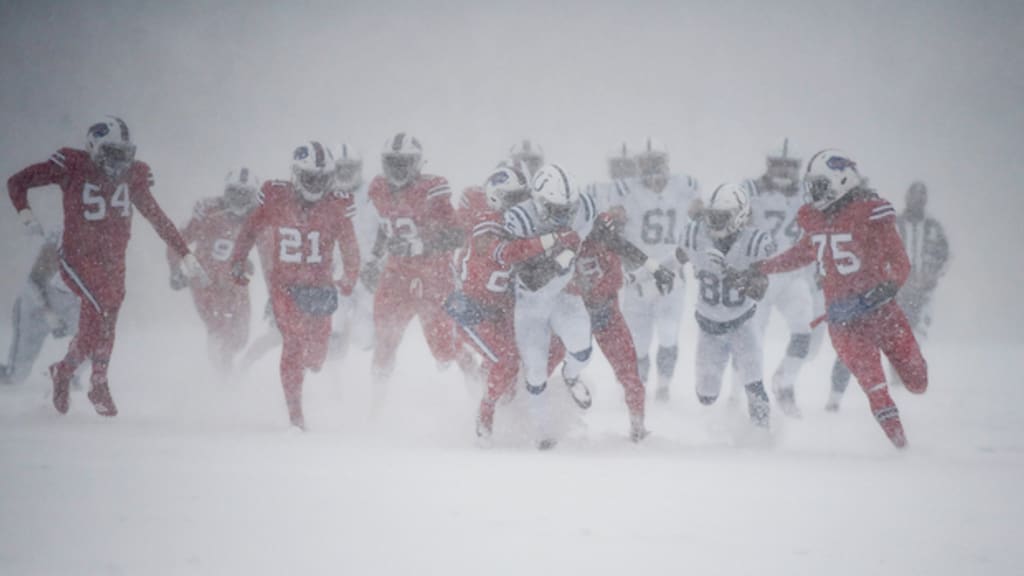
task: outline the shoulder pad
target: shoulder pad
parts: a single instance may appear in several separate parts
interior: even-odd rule
[[[750,231],[750,236],[747,243],[746,250],[746,255],[755,260],[760,260],[775,253],[775,246],[771,236],[767,233],[759,229],[753,228]]]
[[[747,192],[751,199],[760,196],[761,192],[756,180],[752,179],[746,179],[741,183],[741,187],[743,187]]]
[[[449,197],[451,193],[451,189],[447,180],[443,177],[430,175],[423,175],[421,178],[421,187],[425,190],[427,199],[431,199],[443,197]]]
[[[63,147],[52,154],[48,160],[52,163],[63,169],[68,169],[75,164],[82,158],[88,156],[87,152],[73,148]]]
[[[585,222],[594,222],[597,216],[597,209],[595,200],[592,194],[586,191],[582,191],[580,195],[580,202],[584,210]]]

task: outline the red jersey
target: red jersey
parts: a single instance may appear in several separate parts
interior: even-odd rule
[[[131,218],[134,206],[151,223],[159,236],[181,257],[188,253],[187,245],[172,222],[159,206],[151,192],[153,179],[149,165],[136,160],[119,179],[113,180],[94,162],[86,151],[62,147],[45,162],[34,164],[15,174],[8,181],[9,194],[17,212],[29,208],[28,189],[54,184],[62,190],[64,220],[62,244],[62,255],[65,261],[80,274],[92,277],[118,279],[123,283],[125,267],[125,253],[131,233]]]
[[[478,186],[465,188],[460,198],[458,207],[456,211],[456,218],[459,225],[468,232],[479,222],[481,217],[492,211],[488,204],[482,187]]]
[[[244,262],[257,239],[262,233],[266,233],[273,257],[270,272],[270,285],[277,290],[292,286],[324,286],[333,283],[333,251],[335,243],[339,244],[344,271],[343,277],[339,284],[346,293],[357,281],[360,263],[359,251],[351,220],[354,211],[352,199],[329,194],[312,204],[301,199],[289,181],[269,181],[262,186],[263,202],[252,212],[240,231],[231,260],[233,264]]]
[[[231,259],[238,236],[246,216],[240,216],[225,208],[221,197],[203,199],[195,205],[192,216],[181,232],[187,244],[196,246],[193,252],[214,285],[234,286],[230,276],[231,266]],[[177,264],[179,259],[169,250],[168,256],[172,266]]]
[[[596,240],[591,235],[582,243],[580,252],[575,262],[574,278],[569,288],[572,293],[580,294],[588,304],[593,303],[602,303],[617,296],[623,284],[623,277],[621,257],[601,241]]]
[[[429,249],[444,233],[457,228],[455,212],[450,200],[451,190],[445,178],[437,176],[423,175],[408,185],[394,192],[385,176],[378,176],[371,182],[368,194],[380,217],[381,225],[388,238],[397,237],[409,242],[421,242],[424,247],[424,253],[416,256],[388,258],[390,267],[394,261],[398,266],[425,267],[448,266],[448,256]]]
[[[885,281],[892,281],[901,286],[909,275],[910,265],[895,224],[895,210],[889,202],[868,191],[854,191],[825,213],[808,204],[799,209],[797,219],[805,234],[792,248],[759,264],[759,270],[768,274],[788,271],[808,265],[816,261],[826,301],[830,303],[867,292]]]
[[[465,246],[461,248],[457,256],[457,265],[462,292],[477,302],[493,309],[511,310],[514,303],[513,293],[510,289],[510,279],[513,265],[504,261],[498,256],[498,250],[509,236],[504,229],[504,219],[501,213],[494,211],[476,212],[474,222],[464,221],[465,226],[472,228]]]

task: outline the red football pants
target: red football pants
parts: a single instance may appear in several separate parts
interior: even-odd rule
[[[280,366],[280,375],[290,416],[294,423],[302,414],[302,387],[305,370],[319,371],[326,359],[331,325],[331,316],[313,316],[301,310],[286,290],[275,290],[272,295],[272,305],[278,328],[282,336],[283,345]]]
[[[373,370],[379,376],[385,378],[393,371],[397,349],[409,323],[418,315],[423,328],[426,341],[435,359],[440,363],[448,363],[457,359],[457,352],[454,323],[443,309],[443,301],[453,290],[453,279],[446,261],[439,261],[433,269],[419,270],[393,265],[386,267],[375,294],[374,305],[375,343],[373,357]]]
[[[890,302],[877,310],[846,325],[829,324],[830,336],[838,356],[854,375],[863,389],[868,392],[886,381],[879,353],[884,353],[899,375],[908,390],[914,393],[923,393],[928,387],[927,366],[906,316],[895,302]]]
[[[57,368],[58,378],[65,379],[70,378],[78,367],[87,359],[92,363],[92,382],[106,381],[109,363],[115,339],[116,323],[125,293],[123,276],[99,273],[90,275],[83,274],[62,259],[61,264],[62,279],[80,300],[80,315],[78,332],[70,342],[67,353]]]

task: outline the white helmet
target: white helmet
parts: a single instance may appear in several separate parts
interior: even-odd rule
[[[240,216],[246,215],[259,203],[260,181],[248,168],[243,166],[239,170],[229,172],[225,178],[224,195],[224,205],[228,211]]]
[[[702,214],[707,227],[709,236],[716,239],[725,238],[737,232],[745,226],[751,217],[751,209],[749,197],[745,187],[735,184],[727,183],[719,186],[704,199]]]
[[[766,158],[766,167],[765,178],[770,184],[773,190],[777,190],[788,196],[794,195],[799,189],[801,159],[789,155],[788,138],[785,138],[780,154],[769,154]]]
[[[528,139],[525,139],[511,147],[509,154],[512,164],[517,166],[521,165],[525,168],[527,177],[531,177],[536,174],[544,164],[544,152],[542,148]]]
[[[319,201],[331,188],[334,170],[334,162],[330,151],[319,142],[311,141],[297,147],[294,151],[291,166],[293,184],[305,201],[314,202]]]
[[[546,220],[551,220],[561,227],[569,224],[578,206],[580,197],[579,192],[574,185],[563,168],[556,164],[549,164],[539,169],[531,181],[531,195],[537,207],[541,217]]]
[[[338,188],[344,192],[352,192],[362,184],[362,159],[358,152],[352,147],[343,143],[334,147],[333,153],[335,164],[335,181]]]
[[[384,175],[394,187],[401,188],[418,178],[422,162],[422,148],[417,139],[403,132],[400,132],[385,142],[382,152],[382,167]]]
[[[626,144],[622,142],[621,146],[608,156],[608,162],[609,176],[613,180],[635,177],[638,171],[636,158],[630,155]]]
[[[520,203],[531,196],[531,188],[524,174],[518,169],[507,166],[499,166],[488,178],[483,187],[483,191],[488,205],[494,210],[501,211]]]
[[[856,168],[856,163],[844,152],[833,149],[825,149],[815,154],[808,163],[803,183],[808,200],[819,210],[823,210],[862,184],[862,179]]]
[[[118,178],[129,168],[134,160],[136,148],[130,137],[129,129],[124,121],[117,117],[109,116],[90,126],[87,132],[87,149],[93,161],[111,178]]]
[[[650,138],[647,138],[641,151],[635,155],[638,173],[645,185],[656,192],[661,192],[667,184],[670,175],[669,162],[669,155],[666,148],[660,143]]]

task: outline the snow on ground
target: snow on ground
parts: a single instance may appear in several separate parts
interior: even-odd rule
[[[0,574],[755,574],[1015,574],[1024,562],[1020,519],[1024,514],[1024,419],[1020,415],[1024,345],[934,345],[928,348],[933,387],[921,398],[896,390],[912,448],[901,454],[892,449],[869,415],[863,395],[852,385],[840,414],[823,412],[832,353],[826,346],[801,380],[799,395],[806,417],[800,422],[776,419],[772,441],[751,443],[744,432],[743,404],[723,401],[709,409],[697,405],[692,392],[692,332],[687,332],[672,404],[649,404],[649,426],[655,434],[639,446],[626,441],[627,421],[621,393],[602,357],[586,373],[596,395],[591,413],[576,415],[555,386],[567,437],[553,452],[537,452],[516,431],[517,402],[500,409],[494,447],[479,449],[472,434],[475,403],[457,373],[437,374],[415,326],[406,340],[386,410],[374,421],[367,417],[370,400],[367,353],[355,351],[307,381],[308,434],[288,431],[276,369],[276,352],[261,360],[247,376],[217,380],[205,369],[202,337],[193,330],[145,330],[130,326],[119,334],[111,383],[123,414],[112,421],[95,416],[81,390],[73,393],[71,414],[59,418],[48,403],[48,382],[41,373],[22,387],[0,390]],[[772,368],[785,343],[772,339],[766,351]],[[62,351],[63,342],[48,344],[42,356],[52,358]]]

